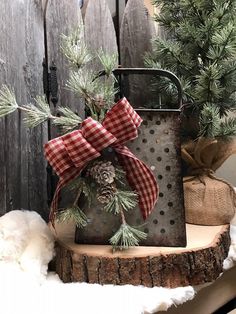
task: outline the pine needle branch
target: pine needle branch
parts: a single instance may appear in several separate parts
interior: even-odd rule
[[[111,106],[114,102],[114,98],[117,90],[114,86],[113,80],[105,80],[99,79],[94,71],[83,68],[76,72],[72,72],[69,80],[67,84],[67,87],[74,92],[84,99],[86,104],[89,109],[91,117],[97,120],[102,121],[104,117],[106,112]]]
[[[77,177],[66,185],[66,189],[69,191],[67,192],[77,190],[82,187],[83,183],[83,178],[80,176]]]
[[[132,191],[117,190],[116,195],[118,199],[118,201],[123,210],[128,211],[131,209],[135,208],[136,205],[137,207],[138,201],[138,197],[137,193],[136,193]]]
[[[106,211],[106,212],[115,214],[116,215],[120,213],[120,208],[118,198],[116,194],[113,199],[102,208]]]
[[[122,223],[120,227],[116,233],[109,239],[110,244],[113,246],[113,250],[120,249],[120,250],[127,249],[132,246],[138,246],[140,241],[143,240],[147,239],[147,234],[136,227],[131,226],[126,223]]]
[[[67,84],[67,87],[72,91],[79,95],[79,96],[84,98],[86,102],[90,104],[91,102],[95,100],[95,96],[97,88],[97,82],[95,79],[95,75],[93,71],[80,69],[76,72],[71,72],[69,80]]]
[[[18,105],[15,97],[14,92],[5,85],[2,85],[2,87],[0,91],[0,118],[5,116],[13,112],[18,109]]]
[[[64,115],[53,119],[53,124],[61,127],[66,132],[70,131],[73,129],[77,128],[78,126],[82,121],[82,119],[70,109],[65,107],[59,107],[58,111]]]
[[[236,134],[236,118],[234,117],[235,118],[230,118],[226,119],[222,122],[220,124],[220,129],[218,133],[218,136],[222,137],[235,136]]]
[[[213,138],[219,134],[220,124],[220,117],[219,108],[211,104],[206,104],[201,112],[200,119],[199,118],[200,129],[199,136],[201,136]]]
[[[53,117],[51,113],[50,108],[44,97],[37,96],[35,100],[36,101],[36,105],[28,105],[20,107],[18,108],[24,111],[26,111],[26,116],[24,119],[25,122],[28,127],[35,127]]]
[[[3,85],[1,90],[0,91],[0,118],[5,116],[13,112],[18,109],[18,110],[23,111],[26,115],[24,119],[25,123],[30,127],[34,127],[40,124],[49,119],[53,119],[57,117],[53,117],[50,111],[50,108],[44,97],[39,96],[35,98],[36,105],[28,105],[20,106],[17,104],[15,96],[13,91],[9,89],[6,85]]]
[[[67,223],[72,220],[78,228],[82,228],[86,227],[88,223],[88,219],[84,212],[78,207],[79,206],[74,205],[73,206],[64,210],[58,212],[56,219],[59,223]]]
[[[111,54],[111,55],[106,53],[102,50],[100,50],[100,51],[97,55],[105,72],[108,77],[111,76],[114,78],[112,72],[118,65],[118,61],[117,63],[118,57],[117,53]]]
[[[71,65],[75,66],[79,69],[86,64],[92,59],[92,55],[89,52],[84,42],[83,30],[83,26],[81,25],[80,27],[70,34],[68,36],[63,34],[61,37],[62,37],[61,47],[62,51],[71,64]]]
[[[105,205],[103,209],[107,212],[108,212],[115,214],[119,214],[121,211],[121,207],[122,209],[123,210],[128,211],[136,207],[138,203],[138,197],[136,193],[132,191],[126,191],[117,189],[116,193],[115,193],[114,197],[109,203]]]
[[[120,167],[116,167],[115,170],[115,180],[123,186],[125,185],[126,172],[121,168]]]

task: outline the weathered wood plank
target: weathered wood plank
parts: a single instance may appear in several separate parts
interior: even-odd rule
[[[41,65],[44,51],[43,40],[43,24],[41,2],[28,0],[18,1],[14,0],[10,2],[0,1],[0,8],[1,15],[0,24],[1,30],[0,39],[0,59],[2,60],[0,70],[0,84],[5,83],[10,86],[15,90],[17,101],[22,104],[33,102],[34,95],[42,93],[42,74]],[[42,143],[45,133],[45,128],[40,128],[30,131],[22,124],[22,117],[18,112],[6,118],[5,130],[3,130],[4,121],[1,121],[2,131],[6,135],[0,138],[2,148],[4,143],[4,149],[0,158],[3,162],[5,170],[1,171],[0,176],[5,188],[1,188],[1,214],[12,209],[21,208],[25,208],[37,210],[42,213],[46,206],[46,175],[44,159],[42,149]]]
[[[46,175],[46,164],[43,151],[43,145],[47,139],[47,123],[34,129],[28,130],[24,125],[22,128],[21,153],[22,174],[22,180],[28,181],[28,187],[27,185],[28,194],[27,199],[24,199],[24,186],[22,185],[21,195],[22,197],[22,207],[27,207],[38,212],[46,219],[48,215],[47,202]],[[39,0],[35,1],[27,0],[25,3],[25,23],[24,27],[25,37],[25,62],[23,66],[23,72],[25,91],[25,96],[28,103],[33,101],[34,98],[38,95],[43,95],[42,68],[42,62],[44,55],[44,43],[43,20],[43,9]],[[24,169],[24,158],[28,158],[28,167]],[[27,141],[28,145],[27,149],[25,148],[24,139]]]
[[[49,68],[53,63],[57,68],[58,92],[58,102],[54,110],[52,103],[51,108],[56,115],[58,106],[64,106],[69,107],[80,116],[84,117],[84,105],[80,98],[72,92],[67,89],[66,85],[69,78],[69,73],[71,69],[68,61],[61,50],[61,35],[63,34],[68,35],[83,24],[82,18],[79,6],[79,1],[75,0],[68,1],[64,0],[59,1],[55,0],[48,1],[46,16],[47,38],[48,60],[48,64]],[[71,200],[72,196],[65,192],[62,196],[62,203],[59,205],[68,204]],[[58,128],[51,126],[51,137],[56,137],[61,135]],[[55,176],[51,177],[52,183],[52,192],[54,192],[56,180]]]
[[[107,53],[112,54],[117,53],[118,50],[117,47],[116,35],[112,18],[109,8],[107,4],[106,0],[89,0],[86,11],[85,18],[85,39],[86,43],[90,49],[93,53],[97,53],[101,49]],[[101,64],[97,61],[93,61],[92,65],[93,69],[97,70],[101,70]]]
[[[121,63],[122,67],[144,67],[144,54],[149,51],[151,51],[151,40],[153,36],[154,32],[154,25],[146,8],[143,0],[129,0],[126,6],[123,17],[121,26],[120,37],[120,53]],[[150,83],[150,78],[146,77],[130,77],[127,83],[129,86],[129,99],[135,107],[141,107],[145,106],[150,92],[148,92],[148,86]]]
[[[20,157],[18,147],[19,142],[18,141],[19,131],[18,133],[19,123],[18,114],[14,114],[4,120],[1,120],[2,129],[1,138],[1,168],[3,168],[0,174],[1,178],[1,182],[5,185],[1,189],[1,199],[2,203],[1,210],[1,214],[3,214],[13,206],[17,206],[20,202],[20,194],[12,184],[15,184],[18,189],[20,188],[19,165]],[[1,63],[0,76],[1,84],[11,81],[13,86],[18,83],[18,70],[19,68],[16,64],[16,47],[14,47],[15,41],[14,35],[16,35],[18,28],[17,24],[11,23],[14,19],[14,12],[17,5],[13,2],[12,4],[5,2],[0,2],[0,10],[1,14],[0,25],[1,31],[0,38],[1,36],[0,45],[0,55]]]
[[[58,92],[58,101],[57,106],[67,106],[71,108],[75,111],[80,115],[83,115],[84,111],[83,106],[79,98],[75,94],[71,92],[66,88],[66,84],[69,77],[69,70],[70,72],[69,64],[62,52],[61,47],[61,35],[64,34],[69,35],[67,34],[71,32],[77,28],[82,24],[82,18],[79,6],[79,0],[70,0],[72,1],[63,0],[59,1],[55,0],[51,0],[48,4],[46,17],[47,31],[48,55],[49,67],[54,63],[57,67],[57,74],[59,87]]]

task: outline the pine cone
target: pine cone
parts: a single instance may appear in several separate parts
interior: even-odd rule
[[[115,168],[112,164],[111,161],[99,161],[95,163],[94,163],[92,167],[89,170],[89,174],[95,179],[98,184],[102,185],[106,185],[110,184],[114,182],[115,174]]]
[[[114,197],[116,192],[116,188],[112,185],[105,185],[100,187],[97,193],[97,198],[100,203],[105,204],[109,203]]]

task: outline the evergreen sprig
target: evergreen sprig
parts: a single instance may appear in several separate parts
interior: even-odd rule
[[[68,35],[62,35],[61,49],[65,56],[69,61],[73,67],[75,67],[79,69],[88,63],[93,58],[84,42],[84,33],[83,35],[84,29],[82,25],[81,24],[79,28],[78,28],[73,32]]]
[[[70,207],[58,212],[56,218],[59,223],[66,223],[70,221],[73,221],[78,228],[82,228],[86,227],[88,223],[88,219],[86,215],[77,205],[72,205],[74,206]]]
[[[200,116],[200,129],[199,136],[211,138],[222,137],[235,136],[236,134],[236,118],[234,117],[227,118],[221,119],[220,117],[220,113],[219,108],[218,108],[212,104],[207,104],[203,109]]]
[[[127,223],[122,223],[120,227],[116,233],[109,239],[110,244],[113,246],[113,250],[120,249],[120,250],[124,249],[128,249],[130,247],[134,246],[138,246],[140,241],[145,239],[147,238],[147,234],[136,227],[129,226]]]
[[[72,71],[70,75],[70,77],[68,81],[67,86],[70,90],[74,92],[83,98],[88,102],[86,103],[91,103],[94,98],[97,88],[97,80],[95,80],[95,75],[94,71],[86,69],[87,70],[81,69],[77,70],[79,71]]]
[[[206,104],[203,108],[203,109],[200,116],[200,131],[199,135],[202,136],[206,137],[213,138],[219,134],[220,122],[220,118],[219,109],[215,106],[212,104]]]
[[[82,119],[70,109],[66,107],[59,107],[58,110],[62,115],[53,119],[53,124],[59,126],[65,131],[69,131],[78,127],[78,126],[82,121]]]
[[[122,185],[123,186],[125,185],[126,173],[121,167],[116,167],[115,170],[115,179],[117,183]]]
[[[102,121],[104,117],[107,110],[111,107],[114,102],[114,98],[117,90],[114,86],[114,80],[107,80],[105,81],[98,77],[97,73],[94,73],[94,71],[84,68],[83,68],[75,72],[76,71],[71,72],[70,77],[67,84],[67,87],[85,100],[85,103],[89,110],[90,115],[97,120]]]
[[[101,51],[97,54],[98,58],[99,59],[103,69],[108,77],[113,75],[112,71],[118,66],[118,61],[117,63],[118,57],[117,53],[111,54],[106,53],[102,50],[99,50]]]
[[[13,91],[5,85],[3,85],[0,91],[0,118],[1,118],[17,110],[18,109],[18,105],[16,101],[15,95]]]
[[[110,202],[106,204],[103,208],[106,212],[115,214],[116,215],[120,213],[120,206],[117,195],[115,195]]]
[[[115,214],[119,214],[121,210],[121,209],[127,211],[128,211],[136,207],[138,203],[138,198],[137,193],[136,193],[132,191],[126,191],[118,189],[117,190],[114,196],[114,197],[109,203],[105,205],[103,209],[107,212],[109,212]]]
[[[77,127],[83,121],[80,117],[68,108],[59,107],[58,111],[63,115],[59,117],[52,115],[50,108],[45,98],[46,97],[38,96],[35,99],[35,104],[24,105],[20,106],[17,104],[15,96],[13,91],[9,89],[5,84],[0,90],[0,118],[9,114],[13,112],[17,109],[25,113],[24,119],[23,119],[27,126],[31,128],[35,127],[39,125],[48,120],[52,120],[52,123],[55,125],[61,126],[64,131],[68,131]]]
[[[222,137],[235,136],[236,136],[236,118],[230,117],[232,118],[225,119],[225,121],[221,122],[220,126],[220,130],[219,131],[218,136]]]
[[[77,195],[76,200],[74,203],[76,205],[78,198],[78,194],[79,196],[83,193],[86,198],[88,202],[88,206],[91,206],[93,199],[94,201],[95,196],[95,192],[93,187],[89,179],[84,177],[79,176],[76,178],[67,185],[67,189],[70,191],[77,191]]]
[[[35,100],[36,101],[36,105],[27,105],[23,107],[21,107],[26,113],[26,115],[24,119],[25,122],[28,127],[35,127],[53,117],[51,113],[50,108],[44,97],[37,96]]]
[[[110,109],[114,102],[114,100],[117,90],[114,86],[115,78],[112,71],[117,67],[117,54],[109,54],[102,50],[101,50],[96,54],[92,55],[84,42],[83,27],[82,25],[80,28],[70,35],[62,35],[62,50],[65,56],[74,68],[70,75],[67,86],[70,90],[74,92],[80,97],[84,99],[88,115],[99,121],[103,120],[108,109]],[[97,58],[101,65],[101,71],[92,70],[93,67],[91,61]],[[105,78],[101,76],[101,72],[105,71]]]

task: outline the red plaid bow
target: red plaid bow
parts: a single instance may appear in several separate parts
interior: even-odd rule
[[[144,220],[150,214],[157,200],[158,194],[158,187],[154,176],[150,169],[130,151],[127,147],[122,144],[137,137],[138,136],[137,129],[143,120],[139,116],[124,97],[108,112],[102,124],[94,120],[90,117],[84,120],[80,129],[72,132],[60,137],[51,140],[45,146],[45,155],[48,161],[60,179],[55,192],[50,215],[50,219],[53,221],[55,217],[55,213],[57,209],[59,194],[62,187],[79,175],[83,168],[92,160],[100,156],[100,152],[107,147],[112,147],[116,152],[123,167],[126,172],[128,181],[130,185],[139,195],[139,204]]]

